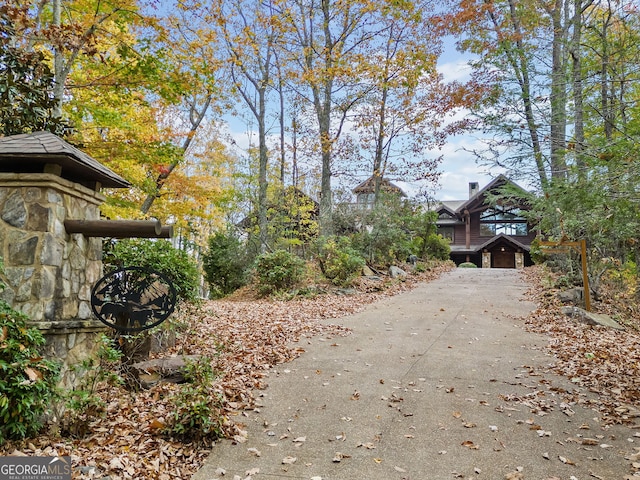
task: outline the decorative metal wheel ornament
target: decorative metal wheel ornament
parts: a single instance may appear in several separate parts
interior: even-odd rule
[[[174,310],[177,296],[175,287],[163,274],[141,267],[126,267],[104,275],[94,286],[91,293],[91,303],[92,309],[97,318],[109,327],[125,332],[135,332],[149,329],[163,322]]]

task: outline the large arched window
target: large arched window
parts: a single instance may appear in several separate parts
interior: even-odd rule
[[[488,237],[503,234],[513,236],[524,236],[528,235],[528,229],[527,220],[523,217],[519,208],[497,205],[482,212],[480,216],[480,235]]]

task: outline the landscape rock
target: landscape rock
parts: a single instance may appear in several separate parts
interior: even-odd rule
[[[390,277],[394,279],[399,278],[405,278],[407,275],[407,273],[399,267],[392,265],[389,269],[389,273]]]
[[[376,275],[375,274],[371,268],[366,265],[362,268],[362,275],[367,277],[372,276]]]
[[[568,290],[558,292],[557,296],[560,301],[565,304],[577,304],[583,302],[583,289],[580,287],[576,287]]]
[[[185,383],[184,371],[188,362],[195,362],[202,356],[198,355],[179,355],[181,356],[153,359],[134,363],[131,367],[132,372],[139,381],[141,387],[148,388],[160,382],[181,383]]]
[[[608,315],[589,312],[581,308],[573,306],[566,306],[561,309],[562,313],[581,322],[591,325],[600,325],[612,328],[618,330],[624,330],[624,327],[619,324]]]

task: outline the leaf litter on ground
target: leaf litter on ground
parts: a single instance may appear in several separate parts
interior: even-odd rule
[[[421,282],[432,280],[451,267],[444,265],[423,274],[408,276],[405,282],[386,282],[362,280],[351,295],[327,294],[285,301],[258,299],[244,292],[227,299],[204,302],[201,306],[181,309],[179,321],[186,326],[175,347],[162,355],[197,354],[213,358],[213,368],[220,374],[215,383],[215,390],[223,395],[226,420],[223,435],[240,443],[245,439],[242,421],[244,411],[258,407],[253,393],[265,388],[268,370],[277,365],[293,360],[304,352],[305,344],[321,339],[325,340],[349,334],[349,330],[326,321],[355,313],[382,298],[410,290]],[[134,393],[119,387],[104,387],[99,393],[106,403],[105,416],[92,422],[88,434],[80,438],[66,438],[52,433],[18,442],[9,442],[0,447],[0,455],[72,456],[74,478],[83,479],[109,477],[113,479],[144,478],[163,480],[190,478],[202,465],[215,445],[164,437],[160,432],[171,412],[169,397],[179,386],[163,382],[149,389]],[[574,403],[599,410],[604,424],[632,424],[640,413],[640,326],[628,321],[625,332],[581,324],[562,315],[554,293],[545,286],[544,277],[549,274],[538,267],[524,269],[523,275],[531,286],[528,295],[538,306],[525,320],[527,329],[547,336],[550,340],[546,348],[556,358],[549,370],[569,378],[576,385],[598,395],[588,397],[577,392],[564,392],[565,409]],[[605,298],[595,306],[602,313],[615,314],[622,311],[629,317],[638,318],[637,306]],[[547,406],[534,404],[526,397],[508,399],[540,410]],[[519,471],[511,478],[521,478]],[[468,448],[478,447],[469,441]]]
[[[403,281],[387,279],[381,280],[360,279],[355,286],[354,293],[347,295],[328,292],[309,298],[296,298],[290,301],[257,298],[245,290],[227,299],[207,301],[197,306],[184,306],[176,316],[184,331],[179,335],[175,346],[163,352],[161,356],[188,355],[201,355],[212,359],[212,367],[218,374],[214,387],[215,392],[222,395],[224,413],[223,436],[242,444],[246,436],[242,425],[243,411],[259,408],[254,393],[265,388],[268,370],[277,365],[291,361],[303,353],[305,345],[318,339],[333,339],[350,333],[346,327],[326,322],[364,310],[366,306],[383,298],[410,290],[423,282],[432,280],[453,267],[448,262],[421,273],[407,276]],[[113,480],[137,478],[165,480],[190,478],[202,465],[216,444],[209,442],[191,442],[162,435],[161,431],[172,412],[170,397],[181,386],[169,383],[160,383],[146,390],[131,392],[122,387],[104,386],[97,392],[106,404],[105,415],[90,422],[87,434],[79,438],[63,437],[53,431],[25,441],[8,442],[0,447],[0,455],[72,456],[73,479],[99,479],[108,477]],[[288,457],[286,463],[294,463]]]

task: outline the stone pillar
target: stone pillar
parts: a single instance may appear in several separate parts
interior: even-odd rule
[[[101,322],[93,318],[90,303],[91,287],[102,275],[102,240],[98,238],[86,238],[80,234],[68,235],[63,227],[65,219],[99,219],[99,205],[106,199],[100,193],[55,175],[43,173],[0,173],[0,252],[5,264],[4,282],[6,286],[0,297],[15,309],[27,315],[31,323],[42,331],[47,341],[45,354],[51,358],[63,361],[67,367],[79,362],[93,351],[96,333],[106,331]]]
[[[482,255],[482,268],[491,268],[491,253],[489,252],[483,252]]]
[[[524,268],[524,253],[522,252],[516,252],[515,255],[515,265],[516,269],[520,269]]]

